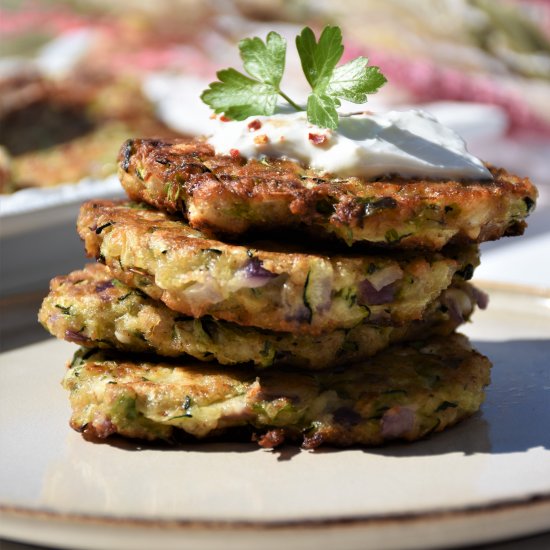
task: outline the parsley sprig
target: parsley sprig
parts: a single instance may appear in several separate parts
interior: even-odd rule
[[[337,107],[341,106],[341,98],[359,104],[367,102],[367,94],[376,92],[387,80],[377,67],[368,65],[368,59],[361,56],[343,65],[336,67],[344,52],[341,29],[336,26],[326,26],[317,41],[311,28],[305,27],[296,38],[296,46],[305,76],[312,89],[307,101],[307,117],[309,122],[321,127],[335,129],[338,125]],[[277,32],[269,32],[264,43],[259,37],[247,38],[239,42],[239,49],[244,68],[248,76],[232,68],[222,70],[217,73],[218,81],[210,84],[209,88],[202,93],[201,99],[215,111],[235,120],[243,120],[251,116],[274,114],[279,95],[297,111],[304,110],[279,88],[284,71],[286,54],[286,41]]]

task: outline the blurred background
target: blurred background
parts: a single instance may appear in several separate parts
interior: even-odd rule
[[[168,0],[115,2],[103,0],[3,0],[0,6],[0,308],[14,313],[0,323],[0,349],[16,347],[23,337],[29,339],[28,325],[52,277],[83,265],[85,258],[73,225],[80,201],[95,197],[123,195],[114,172],[117,150],[126,137],[207,134],[210,128],[209,109],[199,101],[200,92],[214,79],[217,70],[231,66],[241,69],[236,44],[243,36],[264,36],[272,29],[285,36],[289,45],[284,87],[292,97],[306,98],[306,85],[293,44],[296,35],[305,24],[319,31],[328,23],[342,26],[346,48],[343,61],[363,54],[380,67],[390,82],[368,102],[370,110],[405,109],[414,106],[428,110],[464,137],[472,154],[530,179],[539,187],[540,199],[526,235],[518,243],[504,240],[484,245],[484,261],[478,273],[481,278],[550,288],[550,267],[532,263],[550,253],[550,2],[541,0]]]

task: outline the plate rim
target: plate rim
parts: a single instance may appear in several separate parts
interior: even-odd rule
[[[438,511],[398,513],[381,516],[372,515],[328,518],[291,520],[285,519],[277,519],[272,521],[258,520],[248,520],[168,519],[155,519],[136,516],[132,517],[123,517],[76,513],[58,512],[45,508],[26,508],[21,506],[0,504],[0,516],[25,517],[40,519],[53,519],[63,521],[73,521],[90,524],[98,524],[136,526],[155,528],[162,527],[169,527],[173,529],[216,529],[231,528],[244,530],[304,528],[315,528],[321,526],[355,526],[359,525],[413,522],[428,520],[433,521],[450,517],[467,517],[485,514],[496,514],[506,511],[513,511],[527,507],[531,508],[546,507],[550,510],[550,492],[530,496],[526,499],[517,499],[501,501],[477,506],[469,506],[465,508],[448,508]]]
[[[475,277],[469,281],[474,285],[488,291],[493,291],[513,294],[516,295],[523,295],[529,297],[550,298],[550,286],[546,287],[530,284],[516,283],[492,280],[488,279],[476,279]]]
[[[281,539],[290,536],[296,548],[317,550],[333,537],[337,537],[342,548],[365,548],[410,550],[420,548],[428,549],[494,543],[531,536],[550,534],[547,518],[550,512],[550,495],[542,497],[536,496],[524,502],[509,502],[458,510],[364,518],[262,522],[147,520],[68,514],[53,514],[43,510],[33,512],[0,506],[0,518],[7,520],[0,528],[0,536],[30,544],[43,544],[75,549],[81,548],[102,550],[107,547],[117,550],[150,548],[150,543],[160,550],[196,548],[198,542],[208,548],[219,549],[238,548],[242,550],[255,549],[260,539],[264,549],[279,548]],[[525,512],[530,512],[530,521],[525,522]],[[101,539],[96,537],[101,528]],[[141,542],[135,542],[138,535]]]

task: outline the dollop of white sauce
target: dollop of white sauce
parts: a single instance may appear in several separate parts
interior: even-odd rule
[[[392,111],[381,114],[362,113],[340,116],[338,130],[320,128],[308,122],[305,112],[251,117],[243,121],[224,121],[224,117],[218,117],[218,130],[207,140],[219,155],[240,155],[247,159],[284,158],[302,163],[317,171],[340,177],[356,176],[371,179],[379,176],[395,174],[411,178],[415,177],[438,179],[492,179],[491,174],[479,159],[468,153],[463,139],[451,129],[444,126],[428,113],[418,110]]]

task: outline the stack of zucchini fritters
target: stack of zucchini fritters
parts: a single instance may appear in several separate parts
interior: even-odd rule
[[[93,201],[83,204],[77,225],[88,254],[100,262],[55,280],[40,312],[40,320],[53,335],[82,345],[68,368],[63,384],[69,390],[73,413],[70,426],[100,439],[116,433],[133,438],[174,440],[184,433],[195,437],[248,434],[266,448],[286,441],[300,442],[306,448],[328,445],[376,445],[392,439],[413,440],[456,423],[480,408],[491,362],[471,348],[466,338],[453,331],[470,316],[476,303],[484,308],[486,297],[467,282],[478,262],[478,242],[521,233],[537,195],[531,182],[492,168],[493,182],[420,181],[389,177],[367,182],[357,178],[325,178],[290,160],[246,160],[236,155],[218,157],[204,140],[185,141],[131,140],[123,145],[119,159],[120,179],[132,202]]]

